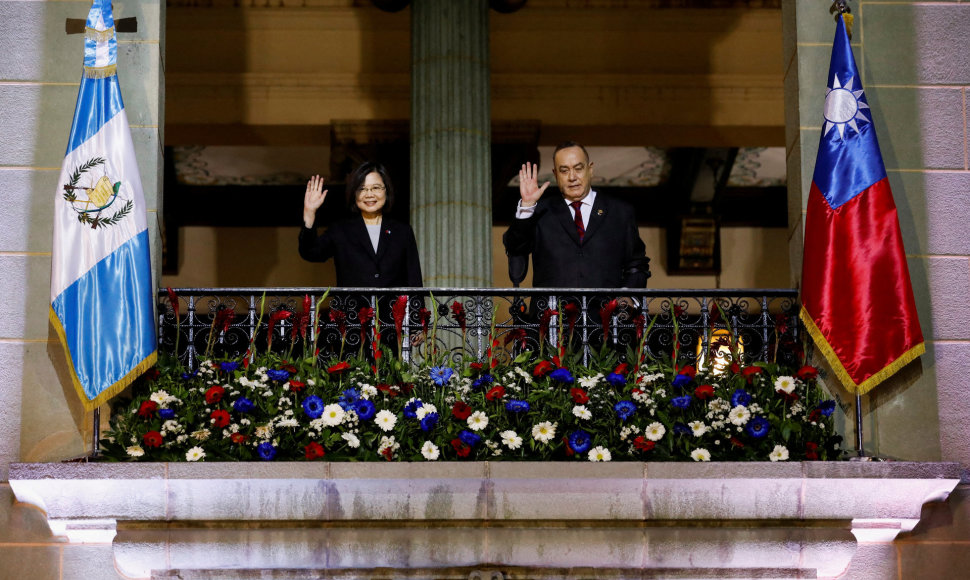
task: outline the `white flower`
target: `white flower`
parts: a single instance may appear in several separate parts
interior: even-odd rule
[[[255,430],[255,436],[260,439],[264,440],[268,440],[272,438],[273,432],[273,428],[272,424],[267,424],[265,425],[257,426]],[[238,425],[234,425],[236,431],[238,431]]]
[[[532,429],[532,435],[535,440],[543,443],[547,443],[555,437],[557,423],[552,423],[547,421],[536,424]]]
[[[518,449],[522,445],[523,441],[513,430],[507,430],[500,433],[502,439],[502,443],[512,450]]]
[[[439,448],[435,444],[430,441],[426,441],[422,447],[421,452],[423,456],[426,460],[433,461],[438,459],[440,454]]]
[[[160,406],[176,398],[170,396],[165,390],[160,390],[152,393],[150,400],[156,403]]]
[[[331,427],[339,425],[343,420],[346,414],[342,407],[338,404],[334,403],[325,406],[321,417],[324,421],[324,424]]]
[[[387,410],[380,410],[375,416],[374,421],[381,430],[388,432],[392,430],[396,424],[398,418],[394,414]]]
[[[416,419],[420,420],[424,418],[427,414],[433,413],[437,413],[437,408],[433,404],[422,402],[422,406],[415,410]]]
[[[179,424],[177,420],[171,419],[165,421],[162,426],[162,430],[173,433],[178,433],[182,431],[183,427]]]
[[[693,421],[687,424],[692,429],[694,437],[700,437],[709,431],[709,427],[706,426],[703,422],[699,421]]]
[[[790,376],[779,376],[774,383],[775,389],[790,394],[794,391],[796,386],[794,378]]]
[[[655,422],[647,426],[644,430],[644,434],[646,438],[652,441],[659,441],[664,435],[666,431],[665,427],[659,422]]]
[[[691,453],[691,457],[695,462],[706,461],[710,461],[711,457],[710,452],[703,448],[696,448]]]
[[[205,441],[210,437],[211,433],[209,429],[202,429],[200,430],[194,431],[191,435],[193,438],[199,441]]]
[[[470,429],[474,431],[480,431],[486,427],[489,422],[487,415],[481,411],[476,411],[467,418],[467,423]]]
[[[292,428],[299,427],[299,423],[297,419],[293,418],[279,418],[276,423],[276,426],[281,427],[287,428]]]
[[[352,448],[357,448],[360,446],[360,442],[357,436],[352,433],[342,433],[341,438],[347,441],[348,446]]]
[[[363,385],[361,388],[361,398],[368,399],[377,395],[378,393],[377,388],[371,385]]]
[[[609,450],[601,446],[597,446],[589,451],[588,456],[589,461],[594,462],[602,462],[611,461],[611,454]]]
[[[189,449],[186,454],[186,461],[197,461],[204,458],[206,455],[204,451],[201,447],[196,446]]]
[[[741,405],[738,405],[731,410],[729,414],[729,419],[731,423],[740,427],[746,424],[750,418],[751,414],[747,408]]]
[[[584,388],[589,389],[595,387],[603,377],[602,373],[597,375],[593,376],[582,377],[578,379],[580,384]]]
[[[586,420],[590,419],[592,415],[585,405],[575,405],[572,410],[572,414],[578,418]]]
[[[789,451],[785,446],[781,445],[776,445],[773,450],[769,455],[769,459],[773,462],[783,461],[787,461],[789,458]]]
[[[137,445],[134,445],[127,447],[126,451],[129,456],[136,457],[140,457],[144,455],[144,450],[141,446]]]

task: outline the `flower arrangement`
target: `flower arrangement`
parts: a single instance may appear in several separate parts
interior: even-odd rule
[[[251,352],[237,360],[205,359],[191,373],[175,361],[164,361],[133,388],[131,399],[117,404],[101,450],[108,461],[247,461],[254,460],[439,461],[443,460],[720,461],[833,460],[841,457],[832,417],[835,405],[817,384],[818,370],[808,365],[795,370],[770,362],[716,364],[682,365],[676,356],[658,360],[644,356],[643,341],[622,356],[606,344],[584,365],[579,354],[552,344],[536,353],[521,350],[519,329],[506,333],[504,345],[494,337],[483,360],[431,351],[416,365],[406,363],[379,341],[378,329],[373,328],[371,349],[321,363],[314,348],[317,329],[312,327],[304,353]]]

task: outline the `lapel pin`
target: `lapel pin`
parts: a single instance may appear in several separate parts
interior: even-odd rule
[[[598,210],[597,211],[597,215],[602,216],[604,214],[604,210],[600,209]]]

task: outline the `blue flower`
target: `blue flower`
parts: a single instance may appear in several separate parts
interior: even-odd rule
[[[420,421],[420,428],[425,432],[429,432],[437,425],[439,418],[438,414],[434,412],[425,415]]]
[[[160,418],[164,420],[168,420],[173,419],[176,415],[175,410],[166,408],[164,409],[160,409],[158,413]]]
[[[233,403],[233,409],[240,413],[248,413],[252,411],[255,407],[254,403],[246,397],[241,397]]]
[[[586,432],[582,430],[578,430],[569,434],[568,439],[569,445],[575,453],[582,453],[587,451],[590,449],[592,442],[591,436]]]
[[[616,387],[621,387],[625,386],[627,382],[625,377],[623,375],[615,373],[610,373],[606,378],[607,382]]]
[[[675,422],[673,428],[675,434],[685,435],[692,434],[693,430],[689,426],[682,422]]]
[[[450,379],[453,376],[454,372],[450,367],[444,366],[440,366],[438,367],[433,367],[430,371],[431,380],[438,386],[444,386]]]
[[[376,413],[375,405],[370,400],[362,399],[355,402],[353,409],[357,414],[359,419],[364,421],[372,419]]]
[[[290,373],[288,371],[280,369],[280,370],[271,369],[267,371],[267,375],[270,379],[281,382],[286,381],[290,377]]]
[[[746,425],[745,430],[749,435],[755,438],[763,438],[770,430],[770,422],[762,416],[752,418]]]
[[[180,377],[184,380],[190,380],[194,378],[198,375],[199,371],[198,367],[197,369],[196,369],[190,373],[182,373]]]
[[[820,403],[818,407],[822,415],[827,417],[832,415],[834,411],[835,407],[835,400],[828,400]]]
[[[690,394],[677,397],[671,398],[671,403],[673,407],[681,409],[685,409],[689,407],[692,401],[692,398]]]
[[[528,402],[524,400],[516,400],[512,399],[507,402],[505,406],[506,410],[516,413],[527,412],[530,410],[530,406]]]
[[[477,391],[482,390],[488,387],[494,381],[494,377],[489,374],[484,374],[479,378],[475,380],[472,384],[472,390]]]
[[[315,419],[320,417],[324,410],[324,404],[321,398],[315,395],[312,395],[303,400],[302,406],[305,412],[310,418]]]
[[[416,410],[424,405],[419,399],[414,399],[405,405],[403,412],[404,416],[408,418],[416,418]]]
[[[481,437],[473,432],[467,430],[463,430],[458,434],[458,438],[463,442],[471,447],[473,447],[481,441]]]
[[[625,421],[634,414],[637,409],[636,405],[631,401],[627,400],[623,400],[618,402],[613,406],[620,420]]]
[[[675,387],[682,388],[688,384],[691,381],[691,377],[685,374],[679,374],[672,380],[672,386]]]
[[[344,390],[338,399],[338,403],[345,411],[354,409],[354,407],[359,398],[359,392],[353,388],[348,389]]]
[[[553,371],[549,376],[554,380],[561,383],[567,384],[571,384],[575,381],[568,369],[560,368]]]
[[[240,368],[240,363],[235,361],[231,361],[225,362],[220,363],[221,370],[227,372],[231,372],[235,371]]]
[[[747,407],[751,402],[752,398],[750,394],[743,389],[738,389],[734,391],[731,397],[731,404],[733,408],[739,405]]]
[[[276,457],[277,453],[277,448],[270,442],[262,442],[257,448],[257,453],[262,460],[267,461],[271,461]]]

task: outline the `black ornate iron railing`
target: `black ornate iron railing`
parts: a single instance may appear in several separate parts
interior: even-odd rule
[[[771,360],[794,365],[802,349],[796,290],[781,289],[717,290],[638,290],[459,288],[390,289],[348,288],[181,288],[173,290],[178,306],[178,320],[168,291],[159,291],[159,327],[160,351],[172,353],[192,369],[202,357],[239,358],[252,346],[254,351],[303,352],[316,331],[317,356],[326,361],[342,355],[359,353],[375,329],[365,313],[362,333],[361,308],[374,308],[382,343],[397,348],[398,341],[393,304],[402,296],[396,315],[401,324],[400,356],[406,361],[421,361],[433,344],[438,353],[449,352],[455,360],[465,357],[485,358],[491,334],[498,345],[492,355],[497,358],[513,357],[522,351],[554,348],[564,340],[583,351],[584,363],[605,341],[623,356],[627,346],[636,349],[640,334],[646,332],[645,348],[649,357],[670,356],[676,347],[680,359],[697,362],[699,357],[716,356],[726,348],[728,334],[739,337],[744,361]],[[267,333],[272,324],[274,336],[270,345]]]

